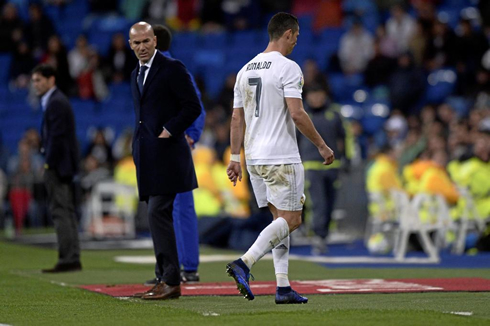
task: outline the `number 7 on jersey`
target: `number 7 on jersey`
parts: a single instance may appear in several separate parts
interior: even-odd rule
[[[248,80],[248,84],[251,86],[256,86],[256,93],[255,100],[256,102],[255,117],[259,117],[260,107],[260,100],[261,94],[262,82],[260,77],[257,77],[253,78],[249,78]]]

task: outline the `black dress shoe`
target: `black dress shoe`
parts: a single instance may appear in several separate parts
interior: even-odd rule
[[[153,278],[153,279],[145,281],[144,285],[147,286],[153,286],[158,284],[159,282],[157,278]]]
[[[182,271],[181,274],[181,282],[184,283],[196,283],[200,281],[200,279],[199,275],[197,271],[190,272]]]
[[[58,273],[69,272],[80,271],[82,270],[82,266],[80,262],[74,262],[76,263],[56,264],[54,268],[50,269],[44,269],[43,268],[42,273]]]

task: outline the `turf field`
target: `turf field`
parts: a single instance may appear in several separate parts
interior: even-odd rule
[[[175,325],[378,325],[490,325],[490,292],[376,294],[308,295],[310,302],[305,305],[275,305],[273,296],[257,296],[255,300],[249,302],[239,296],[182,297],[178,300],[149,302],[135,299],[118,299],[80,289],[76,286],[88,284],[108,284],[139,283],[152,277],[152,266],[118,263],[114,261],[114,256],[129,255],[152,255],[150,250],[82,251],[82,262],[85,269],[81,272],[52,275],[41,274],[39,269],[52,267],[58,253],[54,250],[15,244],[0,241],[0,324],[15,325]],[[389,279],[408,278],[490,277],[490,269],[429,268],[327,268],[315,263],[302,261],[290,261],[290,279],[313,280],[324,279],[385,278]],[[201,282],[215,282],[230,281],[225,272],[224,262],[200,264]],[[257,281],[274,280],[272,261],[260,261],[252,270]],[[233,252],[203,248],[201,254],[229,254]]]

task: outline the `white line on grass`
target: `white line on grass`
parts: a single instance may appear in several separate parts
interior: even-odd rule
[[[294,255],[290,255],[290,259],[295,260],[307,261],[319,263],[344,264],[357,264],[361,263],[382,264],[434,264],[436,262],[427,258],[407,258],[402,261],[398,261],[391,257],[369,257],[371,256],[337,257],[311,256]],[[114,259],[116,262],[138,264],[155,264],[155,256],[116,256]],[[201,263],[214,262],[227,262],[232,261],[237,258],[237,255],[201,255],[199,259]],[[273,258],[271,254],[268,254],[261,259],[272,260]]]
[[[444,312],[447,313],[456,315],[465,316],[472,316],[473,314],[473,312],[465,312],[459,311],[461,312],[450,311],[452,312]]]

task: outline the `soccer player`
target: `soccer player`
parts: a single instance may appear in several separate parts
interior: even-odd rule
[[[252,185],[259,207],[269,207],[274,219],[261,233],[255,242],[243,256],[227,265],[227,273],[234,279],[241,294],[249,300],[253,300],[254,296],[249,286],[250,270],[254,264],[268,252],[272,250],[277,283],[277,290],[275,300],[276,304],[307,303],[308,299],[291,289],[288,277],[289,242],[289,234],[300,226],[304,199],[304,171],[301,161],[297,144],[295,126],[315,145],[324,160],[323,164],[328,165],[334,161],[334,154],[317,131],[303,107],[302,98],[303,75],[299,66],[293,61],[285,57],[290,54],[297,43],[299,32],[299,25],[296,17],[287,13],[278,13],[272,17],[268,25],[269,43],[264,52],[259,54],[250,61],[239,71],[234,91],[234,107],[231,124],[231,160],[226,171],[229,179],[234,185],[243,178],[240,163],[240,149],[244,141],[246,163]]]

